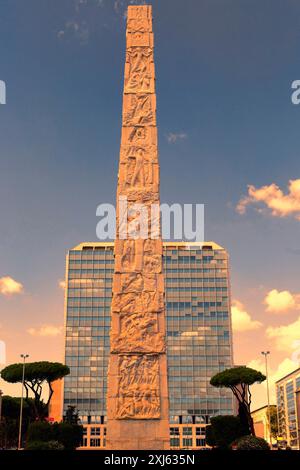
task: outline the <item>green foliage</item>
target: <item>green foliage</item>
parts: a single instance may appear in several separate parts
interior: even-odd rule
[[[69,367],[63,364],[55,362],[42,361],[38,362],[27,363],[25,367],[24,385],[26,392],[26,400],[28,403],[29,397],[29,389],[34,395],[33,407],[35,418],[43,420],[47,416],[49,403],[53,394],[52,383],[54,381],[62,378],[70,373]],[[22,383],[23,363],[16,363],[8,366],[1,371],[1,377],[6,381],[10,383]],[[43,386],[46,382],[47,386],[48,384],[49,392],[48,400],[45,404],[42,400]]]
[[[266,378],[262,373],[254,369],[243,366],[227,369],[213,376],[210,381],[210,384],[216,387],[228,387],[235,386],[241,384],[251,385],[255,383],[259,383],[263,382]]]
[[[255,435],[255,432],[250,410],[251,398],[250,385],[263,382],[266,378],[262,373],[254,369],[243,366],[230,368],[218,373],[211,378],[210,384],[216,387],[223,387],[230,388],[239,403],[239,411],[238,411],[241,422],[249,434]]]
[[[12,397],[5,394],[2,398],[2,418],[15,419],[19,419],[20,409],[20,404],[21,398],[17,397]],[[26,420],[34,419],[33,399],[29,398],[27,399],[29,400],[23,401],[23,419]]]
[[[2,398],[2,417],[16,419],[19,417],[20,411],[20,401],[21,399],[17,397],[13,397],[4,395]],[[23,411],[24,415],[25,415],[29,408],[29,404],[27,403],[23,403]]]
[[[75,424],[70,424],[66,422],[56,423],[52,425],[55,438],[61,443],[63,444],[66,450],[72,450],[79,446],[82,440],[83,434],[83,427],[79,425]]]
[[[46,421],[38,421],[30,424],[28,428],[26,440],[28,442],[45,442],[53,440],[54,438],[52,426]]]
[[[18,443],[18,436],[19,424],[17,419],[11,419],[3,418],[0,424],[0,444],[1,448],[7,449],[16,448]]]
[[[80,419],[79,418],[77,410],[76,412],[76,407],[71,405],[68,405],[66,413],[63,419],[64,419],[64,422],[71,424],[79,424]]]
[[[270,423],[271,435],[273,438],[277,438],[278,432],[278,421],[277,412],[277,408],[274,404],[273,406],[270,406]]]
[[[2,398],[2,420],[0,424],[0,447],[5,448],[13,448],[17,447],[18,433],[19,425],[20,403],[21,399],[17,397],[13,397],[4,395]],[[26,431],[29,424],[34,419],[33,400],[29,399],[23,402],[23,411],[22,434],[25,435]]]
[[[18,418],[20,411],[20,398],[16,398],[9,396],[5,396],[5,394],[2,398],[2,417],[12,418]],[[27,402],[24,406],[23,411],[28,408]]]
[[[25,450],[35,451],[48,450],[56,450],[54,451],[60,450],[64,450],[64,446],[60,443],[57,441],[50,441],[46,442],[42,441],[33,441],[29,443],[26,446]]]
[[[42,381],[52,382],[58,379],[62,378],[70,373],[69,367],[60,363],[54,362],[43,361],[37,362],[27,363],[25,369],[25,381],[31,382],[35,380]],[[12,383],[22,382],[23,363],[16,363],[8,366],[1,371],[1,377],[6,381]]]
[[[245,436],[240,438],[236,443],[237,447],[236,446],[237,450],[270,450],[269,444],[262,438],[248,435],[250,436]]]
[[[206,441],[209,446],[216,447],[220,449],[228,449],[232,442],[245,434],[245,429],[242,424],[238,416],[226,415],[219,415],[211,418],[211,424],[206,427]]]
[[[79,446],[81,442],[83,434],[83,427],[76,424],[71,424],[64,422],[51,424],[45,421],[40,421],[33,423],[29,426],[27,434],[27,442],[26,449],[33,443],[38,442],[42,442],[47,443],[50,441],[56,441],[63,445],[64,449],[68,450],[72,450]]]

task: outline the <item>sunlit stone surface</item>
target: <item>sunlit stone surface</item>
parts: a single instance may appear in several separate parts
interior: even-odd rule
[[[155,75],[153,56],[152,6],[128,6],[126,42],[126,54],[121,145],[117,197],[117,234],[115,244],[115,268],[113,282],[113,294],[111,314],[112,322],[110,337],[110,353],[108,377],[107,411],[108,415],[107,434],[107,447],[111,449],[165,449],[169,447],[167,370],[165,343],[164,277],[162,271],[162,242],[160,236],[160,217],[152,217],[152,238],[150,232],[151,206],[159,203],[159,169],[157,145]],[[120,229],[134,226],[134,219],[139,216],[137,211],[130,211],[136,204],[143,204],[147,215],[149,232],[147,237],[133,238],[129,229],[127,239],[122,239]],[[128,206],[127,220],[119,220],[119,205],[120,197],[126,197]],[[158,234],[158,238],[152,239],[154,233]]]

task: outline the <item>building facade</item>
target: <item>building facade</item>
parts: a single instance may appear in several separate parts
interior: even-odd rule
[[[170,440],[171,448],[205,448],[205,428],[212,416],[220,414],[234,414],[234,406],[232,394],[228,390],[211,387],[209,383],[211,376],[224,369],[233,366],[228,257],[225,250],[214,242],[197,243],[167,242],[163,249],[166,307]],[[70,250],[67,256],[66,274],[65,329],[65,363],[70,366],[71,374],[64,379],[63,402],[63,414],[69,405],[76,406],[85,429],[83,448],[104,448],[106,444],[106,412],[107,372],[110,342],[110,310],[114,264],[113,243],[106,243],[83,243]]]
[[[265,439],[269,444],[276,445],[276,439],[272,436],[270,432],[269,417],[269,413],[274,413],[276,417],[277,409],[276,405],[270,405],[270,409],[267,405],[259,408],[251,412],[251,416],[253,420],[254,427],[256,436]]]
[[[279,446],[284,447],[288,446],[296,450],[300,450],[300,368],[297,369],[276,382],[277,411],[278,413],[278,433],[279,437],[278,442]]]

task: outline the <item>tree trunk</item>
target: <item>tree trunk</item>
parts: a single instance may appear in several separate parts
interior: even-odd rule
[[[248,410],[246,404],[243,402],[239,402],[239,407],[238,414],[241,422],[242,428],[245,433],[245,435],[248,434],[252,434],[252,432],[251,423],[250,423]]]
[[[254,437],[256,436],[255,431],[253,420],[250,413],[249,414],[249,425],[251,432],[251,433]]]

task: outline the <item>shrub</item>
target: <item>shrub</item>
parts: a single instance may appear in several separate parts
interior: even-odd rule
[[[231,443],[245,434],[245,430],[242,425],[239,417],[230,415],[219,415],[211,418],[211,424],[206,427],[206,441],[208,445],[222,449],[228,449]]]
[[[26,446],[26,450],[34,451],[37,450],[37,451],[44,450],[64,450],[64,446],[60,443],[57,441],[47,441],[49,442],[41,441],[31,441],[33,442],[29,442]]]
[[[232,368],[226,369],[216,374],[211,379],[209,383],[215,387],[222,388],[224,387],[230,389],[234,395],[238,403],[238,414],[241,422],[246,431],[244,434],[246,435],[250,434],[255,435],[254,425],[250,410],[251,398],[250,386],[254,384],[263,382],[266,378],[260,371],[244,366],[238,366]]]
[[[28,428],[27,435],[27,442],[45,442],[53,440],[53,432],[51,424],[45,421],[38,421],[31,423]]]
[[[65,450],[72,450],[79,446],[81,442],[83,434],[83,430],[82,426],[66,423],[64,422],[51,424],[47,422],[36,421],[38,422],[31,423],[28,429],[27,436],[27,444],[26,448],[30,447],[31,443],[35,445],[42,442],[49,445],[49,442],[57,442],[61,444]]]
[[[64,422],[59,423],[54,423],[52,426],[54,438],[64,445],[65,450],[73,450],[81,444],[83,433],[83,427],[79,425],[72,424]]]
[[[246,436],[244,436],[237,440],[236,445],[237,445],[236,449],[239,450],[268,450],[270,449],[269,445],[263,438],[257,437],[250,435]]]

